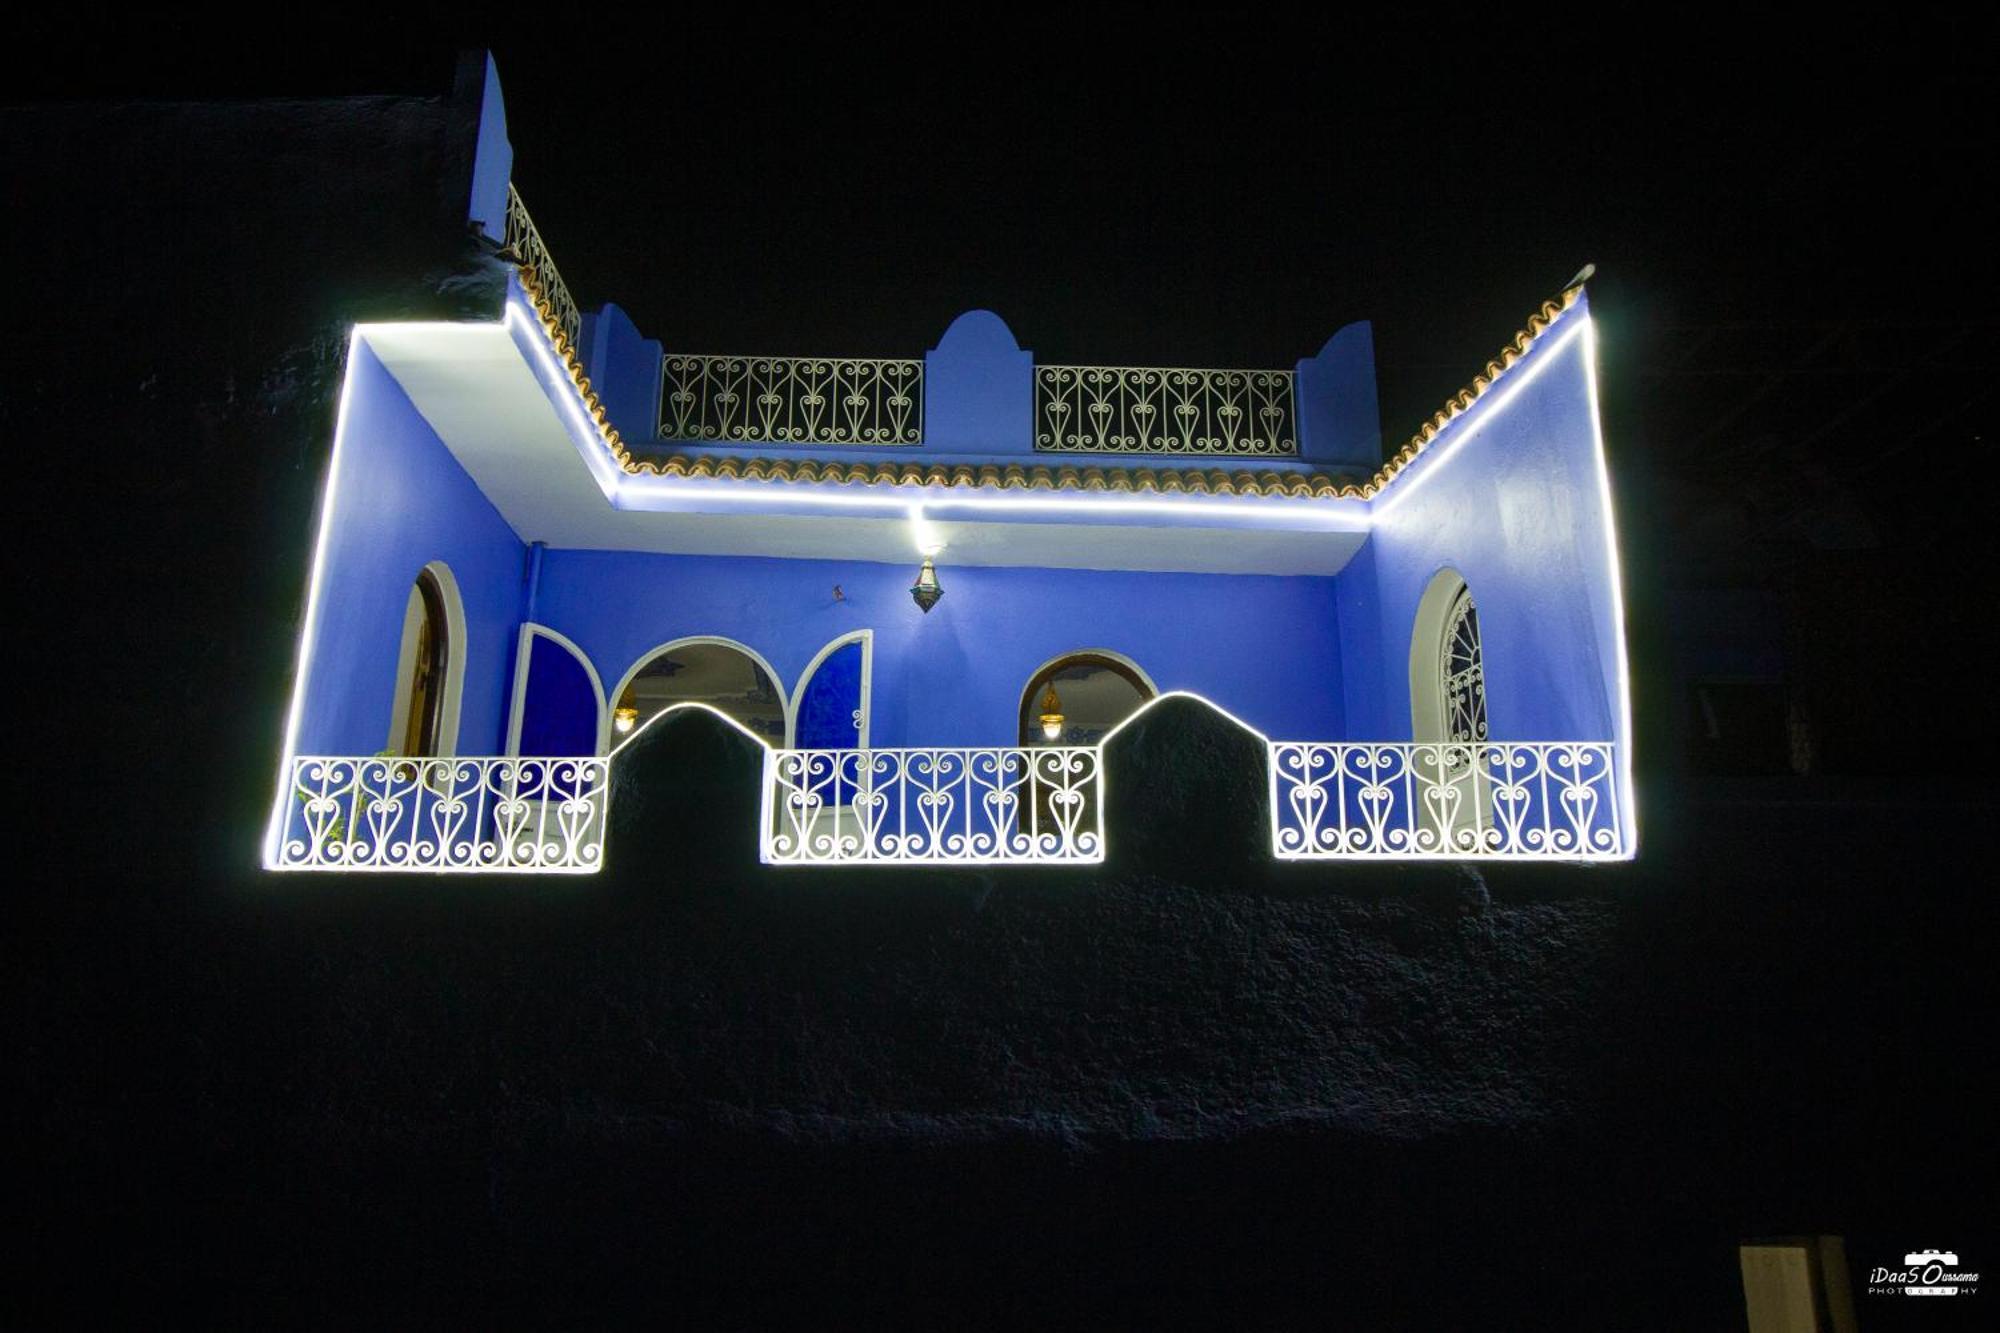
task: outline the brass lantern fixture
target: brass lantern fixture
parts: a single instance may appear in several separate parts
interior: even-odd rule
[[[926,615],[943,595],[943,590],[938,580],[932,555],[926,554],[915,583],[909,590],[914,602]]]
[[[1052,682],[1047,689],[1041,701],[1040,727],[1044,736],[1050,743],[1059,740],[1062,734],[1065,718],[1062,712],[1062,704]]]
[[[638,719],[638,711],[635,707],[627,706],[622,706],[615,709],[613,715],[614,726],[617,732],[621,734],[630,733],[634,728]]]

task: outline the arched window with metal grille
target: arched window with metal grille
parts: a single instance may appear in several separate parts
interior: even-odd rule
[[[1447,610],[1441,635],[1438,666],[1439,714],[1444,726],[1442,739],[1450,741],[1485,741],[1488,737],[1487,709],[1478,613],[1469,589],[1461,582]]]

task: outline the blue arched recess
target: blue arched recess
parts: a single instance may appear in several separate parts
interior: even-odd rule
[[[804,688],[796,720],[795,743],[799,749],[849,749],[862,744],[855,717],[863,707],[862,688],[863,644],[850,640],[823,658]]]
[[[520,753],[527,756],[580,756],[596,754],[599,722],[596,689],[582,663],[562,645],[542,634],[532,636],[521,730]]]

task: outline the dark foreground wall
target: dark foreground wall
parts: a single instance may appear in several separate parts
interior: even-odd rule
[[[85,1314],[135,1293],[233,1319],[279,1310],[456,1324],[473,1315],[617,1320],[634,1314],[820,1322],[853,1316],[1107,1322],[1297,1317],[1358,1326],[1728,1327],[1739,1309],[1732,1247],[1743,1237],[1826,1229],[1879,1253],[1909,1233],[1979,1235],[1988,1094],[1955,1034],[1978,1008],[1984,954],[1961,893],[1922,852],[1947,804],[1662,803],[1646,857],[1626,868],[1280,867],[1261,854],[1261,758],[1251,740],[1198,705],[1169,703],[1117,738],[1110,754],[1112,865],[1066,872],[767,871],[754,860],[756,750],[713,719],[685,714],[649,730],[618,769],[609,871],[591,879],[272,877],[160,887],[160,898],[37,904],[35,965],[7,976],[5,1097],[27,1120],[22,1220],[40,1281],[8,1294],[20,1306]],[[1878,911],[1880,884],[1908,885],[1901,911]]]
[[[759,867],[755,843],[758,760],[753,744],[706,715],[651,729],[617,762],[607,882],[590,888],[657,913],[672,949],[639,935],[601,963],[619,976],[650,975],[651,1012],[682,1034],[643,1064],[648,1103],[676,1113],[691,1099],[785,1112],[828,1133],[889,1116],[944,1134],[1028,1127],[1064,1134],[1207,1135],[1295,1121],[1394,1137],[1476,1126],[1548,1127],[1572,1117],[1618,920],[1602,877],[1576,871],[1566,901],[1493,909],[1478,874],[1454,866],[1283,870],[1269,858],[1262,744],[1199,703],[1171,699],[1115,739],[1107,758],[1109,868]]]

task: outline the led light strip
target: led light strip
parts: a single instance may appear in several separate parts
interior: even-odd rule
[[[677,712],[693,710],[706,712],[720,719],[767,751],[776,749],[764,738],[727,713],[710,705],[696,701],[682,701],[669,704],[650,716],[616,745],[610,748],[604,758],[608,760],[616,758],[660,719]]]
[[[322,579],[327,548],[332,527],[356,369],[357,353],[363,335],[360,325],[350,332],[336,419],[336,429],[318,521],[308,585],[305,613],[295,657],[294,679],[272,812],[263,847],[263,864],[266,869],[279,869],[283,836],[292,800],[293,772],[298,736],[310,677],[312,648],[317,636],[321,612]]]
[[[625,473],[611,454],[602,434],[587,414],[574,384],[556,362],[545,331],[510,288],[504,312],[504,324],[511,332],[517,328],[522,331],[544,373],[544,392],[560,399],[575,430],[580,453],[601,490],[614,507]]]
[[[1587,314],[1553,341],[1535,346],[1533,365],[1512,373],[1518,376],[1499,395],[1482,399],[1448,426],[1424,452],[1430,456],[1429,466],[1422,466],[1423,459],[1415,460],[1396,474],[1370,504],[1373,517],[1385,520],[1408,497],[1445,464],[1451,455],[1467,443],[1517,399],[1572,342],[1583,335],[1590,322]]]
[[[1613,758],[1617,768],[1618,799],[1625,816],[1621,826],[1625,834],[1623,860],[1636,857],[1638,844],[1638,812],[1633,774],[1634,731],[1625,602],[1623,591],[1622,560],[1617,536],[1607,456],[1603,437],[1597,373],[1598,345],[1594,320],[1587,312],[1584,318],[1588,399],[1593,436],[1599,501],[1602,513],[1605,569],[1613,607],[1619,716],[1618,744]]]

